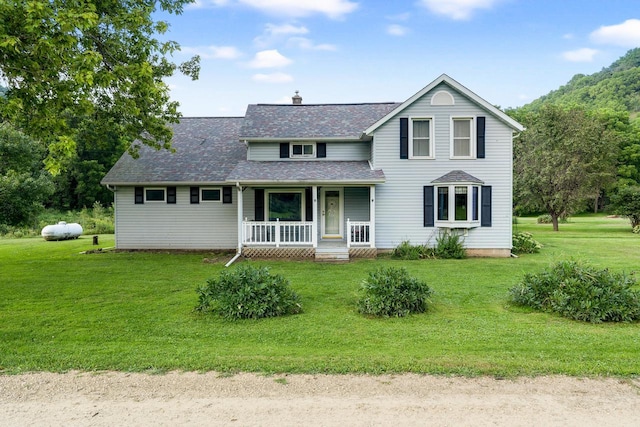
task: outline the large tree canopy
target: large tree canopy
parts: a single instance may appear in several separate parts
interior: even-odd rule
[[[170,101],[168,85],[162,79],[175,73],[176,65],[166,58],[180,47],[175,42],[158,40],[154,35],[166,33],[168,26],[167,22],[154,20],[154,12],[161,10],[171,13],[181,13],[183,6],[193,0],[3,0],[0,4],[0,76],[8,88],[0,107],[3,120],[9,121],[25,133],[46,143],[49,149],[48,168],[55,172],[65,162],[61,160],[74,154],[78,130],[100,121],[109,123],[108,132],[115,132],[128,144],[137,139],[156,148],[170,148],[171,132],[167,125],[178,120],[177,103]],[[182,72],[196,79],[199,71],[199,57],[179,66]],[[78,125],[78,120],[84,121],[85,125]]]
[[[608,117],[602,117],[579,108],[564,108],[548,104],[536,112],[529,112],[518,118],[527,128],[514,142],[514,190],[517,203],[521,206],[544,211],[551,214],[554,230],[558,231],[558,218],[571,214],[585,200],[597,197],[603,188],[615,179],[618,142],[608,125]]]
[[[31,219],[38,211],[42,209],[43,203],[54,190],[50,175],[42,169],[43,149],[39,143],[30,138],[6,124],[0,124],[0,225],[20,225]]]

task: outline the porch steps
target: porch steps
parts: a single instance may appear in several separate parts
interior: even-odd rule
[[[323,247],[317,246],[315,254],[315,260],[319,262],[349,262],[349,249],[346,247]]]

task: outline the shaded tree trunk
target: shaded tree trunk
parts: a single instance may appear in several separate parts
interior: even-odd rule
[[[552,213],[551,216],[553,228],[553,231],[559,231],[559,225],[558,227],[559,221],[559,215]]]

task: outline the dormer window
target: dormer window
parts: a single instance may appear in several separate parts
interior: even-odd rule
[[[290,143],[290,158],[312,158],[316,157],[316,147],[315,143]]]

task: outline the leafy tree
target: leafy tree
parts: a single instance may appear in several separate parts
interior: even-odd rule
[[[43,202],[53,193],[53,186],[50,175],[42,169],[42,159],[45,152],[37,142],[6,124],[0,124],[0,224],[11,225],[20,225],[32,218],[42,207]]]
[[[614,179],[617,153],[617,143],[612,132],[608,129],[604,118],[577,107],[566,109],[548,104],[536,112],[530,112],[519,117],[527,128],[514,142],[514,190],[517,204],[530,209],[544,211],[551,215],[554,230],[558,231],[558,219],[569,215],[588,199],[595,198],[606,184]]]
[[[4,118],[29,135],[46,143],[49,151],[46,163],[49,170],[59,172],[65,160],[74,153],[79,130],[70,123],[78,118],[94,123],[107,119],[110,132],[115,132],[129,143],[137,139],[142,143],[158,148],[170,148],[171,131],[167,124],[178,121],[177,103],[170,101],[168,85],[162,80],[173,74],[177,66],[165,58],[180,47],[173,41],[160,42],[154,35],[167,32],[167,22],[153,19],[158,10],[179,14],[188,0],[5,0],[0,3],[0,75],[9,88],[0,103],[0,112]],[[179,66],[182,72],[196,79],[199,71],[199,57]]]
[[[612,198],[613,209],[616,214],[621,215],[630,219],[632,229],[640,225],[640,186],[631,186],[620,188],[619,190]]]

